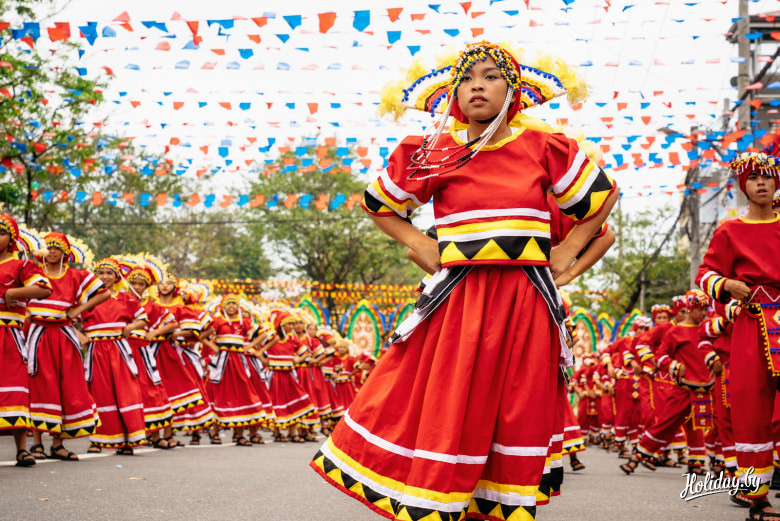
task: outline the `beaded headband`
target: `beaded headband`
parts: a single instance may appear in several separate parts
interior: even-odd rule
[[[135,280],[141,280],[148,286],[152,285],[152,276],[146,268],[141,267],[137,267],[132,269],[129,273],[126,278],[128,282],[132,282]]]
[[[101,260],[96,263],[94,270],[96,273],[102,269],[106,269],[111,270],[115,274],[118,279],[121,278],[121,268],[119,264],[115,259],[109,257]]]
[[[780,181],[780,165],[775,157],[763,153],[755,152],[744,152],[731,161],[729,166],[732,173],[737,177],[740,189],[745,193],[747,179],[751,172],[774,177],[776,181]]]
[[[16,243],[19,238],[19,230],[18,225],[14,219],[8,215],[0,214],[0,230],[8,234],[11,238],[8,245],[8,251],[17,251],[18,247]]]
[[[693,309],[707,307],[709,303],[707,295],[703,291],[699,289],[691,289],[686,293],[685,298],[685,303],[688,309]]]

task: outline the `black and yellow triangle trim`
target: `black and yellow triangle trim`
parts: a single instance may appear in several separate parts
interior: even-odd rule
[[[262,425],[268,422],[264,419],[266,418],[258,417],[257,418],[238,421],[232,420],[223,421],[218,418],[216,419],[216,423],[222,428],[235,428]]]
[[[582,451],[584,451],[586,447],[582,438],[578,438],[575,442],[568,446],[564,446],[562,451],[562,455],[566,455]]]
[[[477,261],[529,261],[544,262],[549,260],[551,245],[550,238],[527,236],[497,236],[491,238],[467,241],[439,241],[439,247],[442,263]]]
[[[364,483],[357,481],[340,469],[319,450],[310,465],[316,471],[328,482],[343,492],[360,501],[379,514],[389,519],[400,521],[459,521],[463,519],[478,519],[492,521],[531,521],[535,519],[536,507],[505,505],[497,502],[476,498],[472,498],[466,510],[455,512],[446,512],[404,505],[395,500],[375,491]]]
[[[304,420],[318,418],[316,411],[312,409],[311,410],[302,414],[296,414],[295,416],[285,419],[279,419],[278,417],[272,420],[271,422],[274,428],[285,429],[303,422]]]
[[[470,502],[467,512],[466,519],[482,519],[490,521],[534,521],[536,513],[536,506],[529,507],[525,506],[506,505],[498,502],[480,498],[473,498]],[[468,514],[478,514],[480,517],[472,517]]]
[[[204,400],[201,398],[178,406],[172,409],[174,413],[180,413],[197,406],[204,404]]]
[[[31,420],[31,428],[38,431],[46,432],[54,434],[62,434],[62,428],[61,423],[49,422],[42,420]]]
[[[28,415],[19,415],[13,416],[0,417],[0,430],[5,430],[26,429],[31,428],[31,423],[30,419]]]
[[[88,427],[82,427],[77,429],[69,430],[62,431],[61,436],[64,439],[70,439],[81,438],[93,435],[96,431],[99,424],[95,423]]]
[[[155,431],[163,429],[171,425],[172,423],[172,415],[162,419],[157,419],[149,421],[145,421],[145,431]]]

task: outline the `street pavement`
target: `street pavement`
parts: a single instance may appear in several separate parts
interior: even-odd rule
[[[97,456],[86,454],[86,440],[70,440],[65,446],[81,455],[81,462],[45,461],[31,468],[14,468],[12,458],[15,453],[11,437],[0,437],[0,521],[83,520],[120,520],[187,521],[239,519],[286,521],[377,521],[384,519],[326,483],[307,466],[320,443],[273,443],[265,432],[266,446],[238,447],[229,443],[229,433],[222,433],[224,445],[214,446],[204,437],[200,446],[164,450],[140,448],[133,457],[115,455],[111,450]],[[681,469],[662,468],[653,473],[641,467],[630,477],[619,471],[617,456],[591,447],[580,456],[587,468],[577,473],[566,471],[562,495],[537,511],[539,521],[614,520],[712,521],[745,519],[748,511],[732,504],[724,492],[687,502],[679,498],[686,482]],[[189,438],[179,435],[180,440],[187,443]],[[45,438],[47,452],[50,442]]]

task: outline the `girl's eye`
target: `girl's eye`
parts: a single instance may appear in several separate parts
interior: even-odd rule
[[[486,79],[493,80],[493,79],[497,79],[497,76],[493,74],[491,74],[486,76]]]
[[[470,81],[471,79],[471,77],[469,76],[463,75],[465,76],[462,76],[461,82]]]

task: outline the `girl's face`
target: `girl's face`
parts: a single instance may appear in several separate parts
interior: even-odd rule
[[[745,190],[747,198],[751,201],[757,204],[764,205],[768,204],[771,205],[776,187],[776,179],[772,176],[754,172],[749,174],[746,181]]]
[[[54,247],[49,247],[47,253],[44,258],[45,262],[49,264],[59,264],[62,259],[64,254],[63,251],[58,248]]]
[[[306,331],[305,324],[303,321],[298,321],[293,324],[296,334],[301,335]]]
[[[158,290],[161,295],[169,295],[174,291],[175,287],[174,283],[168,279],[163,279],[158,285]]]
[[[341,344],[337,346],[337,350],[340,355],[344,356],[348,354],[349,353],[349,349],[348,345]]]
[[[655,324],[659,324],[666,323],[670,321],[670,317],[668,313],[662,312],[663,313],[658,313],[655,320]]]
[[[286,323],[282,325],[282,329],[286,336],[292,333],[294,329],[294,324],[292,323]]]
[[[675,319],[678,324],[686,319],[688,314],[689,310],[685,308],[681,310],[680,310],[676,316],[675,315]]]
[[[317,331],[317,327],[315,325],[311,324],[312,325],[307,326],[306,330],[309,335],[312,336],[316,336]]]
[[[101,268],[97,270],[96,276],[100,279],[104,286],[110,289],[115,283],[117,279],[116,275],[111,269],[107,268]]]
[[[699,324],[706,318],[707,312],[707,307],[698,307],[700,308],[695,308],[689,311],[691,318],[695,324]]]
[[[8,233],[4,231],[0,231],[0,252],[5,251],[6,251],[10,243],[11,239],[11,235]]]
[[[148,287],[146,283],[140,278],[136,278],[129,282],[130,287],[140,296],[144,294]]]
[[[470,122],[478,122],[483,123],[488,122],[500,112],[506,96],[508,85],[492,57],[488,56],[485,60],[476,62],[463,74],[462,79],[456,91],[457,102],[460,109]]]
[[[223,308],[227,315],[232,316],[238,313],[238,304],[234,302],[227,302],[224,306]]]

